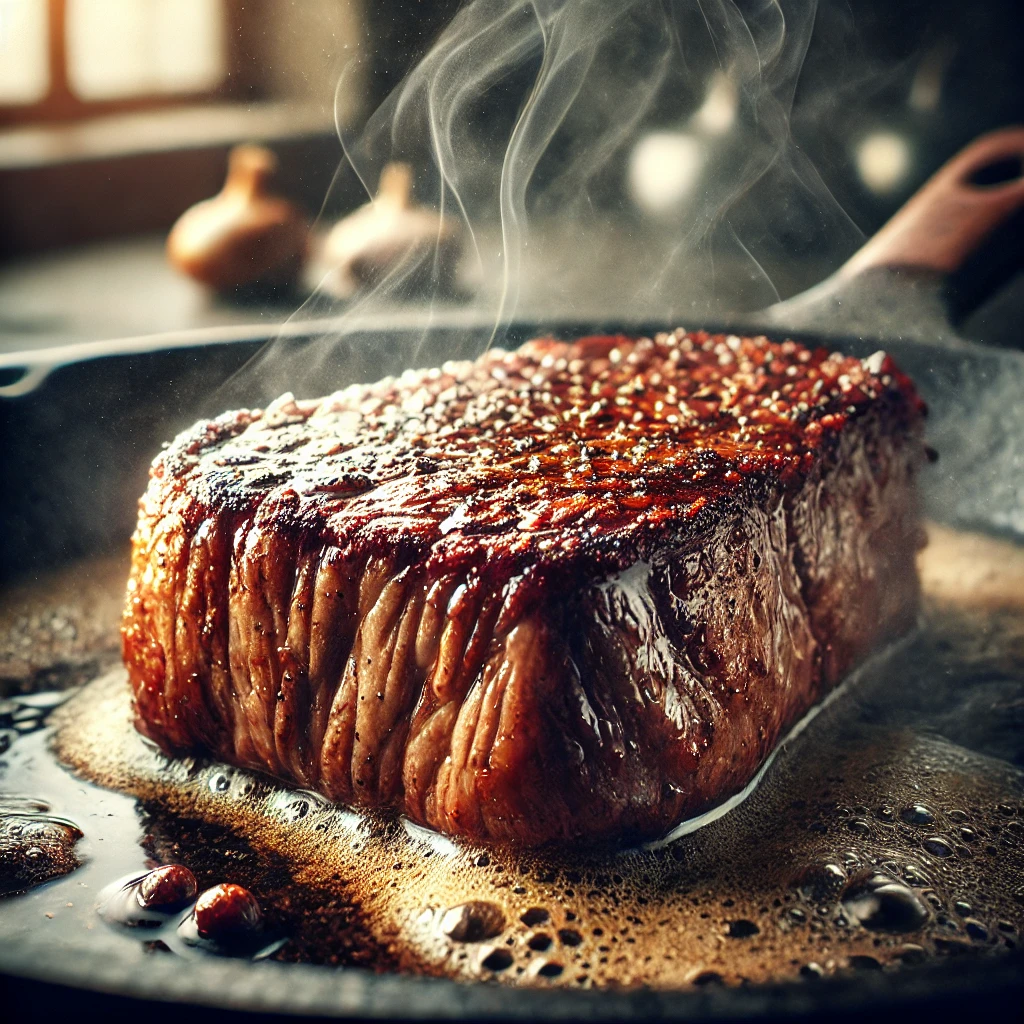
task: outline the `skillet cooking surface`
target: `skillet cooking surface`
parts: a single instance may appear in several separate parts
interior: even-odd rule
[[[1014,580],[1019,552],[984,547],[965,550],[962,540],[940,530],[933,551],[930,625],[849,689],[779,760],[751,802],[721,825],[738,833],[725,856],[778,888],[783,906],[725,907],[719,891],[703,896],[715,869],[702,835],[678,861],[707,917],[708,955],[691,958],[700,985],[686,994],[563,992],[583,973],[601,978],[602,935],[573,946],[560,939],[536,957],[562,964],[562,974],[537,980],[557,990],[541,994],[288,964],[191,961],[144,951],[142,938],[107,929],[92,912],[97,890],[120,873],[142,868],[147,852],[166,860],[193,856],[210,881],[261,875],[245,862],[288,868],[270,840],[258,851],[209,831],[189,849],[189,823],[149,802],[94,790],[49,765],[44,730],[18,737],[7,754],[5,791],[37,781],[55,814],[66,814],[85,830],[86,866],[5,905],[0,921],[0,962],[8,971],[100,988],[216,1004],[350,1015],[685,1016],[861,1008],[879,1000],[953,1000],[979,990],[1007,995],[1018,982],[1012,957],[992,956],[1016,944],[1020,926],[1021,844],[1020,717],[1024,655]],[[5,568],[25,567],[17,533],[41,562],[123,541],[138,492],[157,442],[196,413],[191,399],[239,362],[248,345],[124,356],[61,367],[32,395],[2,407],[17,442],[4,450],[5,469],[36,483],[9,504]],[[1018,355],[974,347],[893,342],[886,346],[917,381],[931,407],[930,441],[943,455],[927,482],[928,512],[941,523],[1019,538],[1024,529],[1020,460],[1024,415],[1016,399],[1024,384],[1024,363]],[[4,595],[4,677],[44,688],[82,681],[116,660],[109,627],[119,602],[125,565],[120,557],[71,567],[41,590],[11,588]],[[822,898],[833,916],[857,899],[850,885],[868,865],[844,861],[844,853],[877,858],[925,901],[931,888],[943,907],[929,905],[928,961],[941,927],[949,932],[938,969],[888,967],[921,958],[911,933],[851,926],[854,943],[844,950],[831,915],[824,926],[831,953],[758,974],[750,948],[771,946],[768,924],[783,936],[776,947],[792,949],[794,930],[812,936],[790,909],[803,910],[812,921]],[[750,850],[773,849],[759,814],[797,787],[806,788],[804,807],[783,812],[819,843],[807,863],[786,862],[786,854],[766,858],[764,872]],[[782,989],[722,990],[716,978],[742,959],[751,978],[792,977],[805,967],[806,980]],[[353,939],[338,960],[358,964],[372,944],[358,913],[335,909]],[[926,828],[898,819],[915,785],[936,821]],[[550,885],[548,912],[563,913],[572,879],[548,883],[528,875],[522,887]],[[838,892],[817,889],[812,868],[837,861],[846,878]],[[861,759],[869,749],[880,750],[873,767],[897,766],[888,783]],[[190,780],[197,795],[214,790],[212,768]],[[982,896],[962,916],[954,905],[967,889]],[[849,754],[840,782],[828,774],[828,764]],[[852,340],[842,347],[865,356],[878,345]],[[905,877],[911,860],[928,876],[920,885]],[[954,851],[946,857],[920,844],[937,838]],[[971,566],[988,566],[993,572],[969,587]],[[73,436],[54,416],[57,408],[76,425]],[[963,827],[984,838],[980,847],[963,840]],[[272,878],[261,893],[276,913]],[[285,912],[275,920],[285,932],[295,921]],[[814,966],[841,976],[820,983]],[[40,445],[53,454],[46,467],[38,465]],[[160,786],[136,777],[152,799]],[[636,925],[633,946],[655,920]],[[440,970],[420,948],[421,968]],[[57,537],[34,548],[30,537],[50,535]],[[854,945],[854,976],[843,978]],[[814,759],[815,746],[825,743],[827,756]],[[790,846],[810,851],[801,834]],[[983,953],[949,960],[958,951]],[[580,333],[568,324],[558,334]]]

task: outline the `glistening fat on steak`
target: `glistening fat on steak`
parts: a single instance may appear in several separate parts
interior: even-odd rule
[[[921,540],[915,479],[923,457],[923,407],[908,379],[882,353],[863,362],[796,344],[680,331],[651,338],[593,337],[568,344],[549,339],[303,402],[284,396],[264,411],[237,411],[185,431],[154,462],[137,529],[122,639],[141,731],[169,752],[204,752],[354,805],[395,809],[426,826],[475,839],[537,843],[583,837],[653,837],[743,788],[790,726],[872,648],[912,623],[919,595],[914,559]]]

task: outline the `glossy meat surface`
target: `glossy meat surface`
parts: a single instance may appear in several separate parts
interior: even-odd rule
[[[789,726],[874,645],[912,622],[918,593],[913,561],[919,534],[914,476],[923,457],[921,406],[909,381],[881,354],[863,362],[787,343],[676,332],[651,339],[591,338],[568,344],[549,340],[347,390],[311,403],[283,397],[264,412],[237,411],[185,432],[156,461],[141,506],[123,634],[140,729],[170,751],[205,752],[319,791],[342,803],[397,809],[423,824],[476,839],[538,843],[587,837],[653,836],[742,789]]]

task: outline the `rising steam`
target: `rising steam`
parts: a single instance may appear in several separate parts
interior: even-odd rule
[[[354,138],[340,131],[345,157],[342,173],[356,175],[370,197],[387,161],[401,159],[413,165],[417,198],[462,221],[466,242],[462,273],[464,302],[439,297],[403,308],[412,281],[429,277],[441,249],[403,263],[310,341],[278,340],[248,366],[242,378],[251,400],[264,400],[286,389],[309,395],[449,356],[472,356],[523,322],[541,327],[624,318],[637,324],[696,325],[726,310],[764,306],[779,298],[765,261],[797,258],[809,248],[847,254],[860,236],[790,136],[790,112],[816,15],[813,4],[775,0],[533,0],[473,0],[458,13],[422,60]],[[330,309],[330,296],[318,291],[296,315],[300,321]]]

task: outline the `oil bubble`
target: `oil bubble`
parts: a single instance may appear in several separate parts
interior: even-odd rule
[[[479,942],[497,935],[505,929],[505,917],[502,908],[494,903],[486,901],[470,901],[447,910],[440,920],[440,931],[455,942]]]
[[[924,902],[908,887],[885,875],[877,874],[854,883],[843,897],[843,907],[851,918],[870,930],[893,932],[908,932],[921,928],[930,919],[930,913]]]
[[[760,932],[760,928],[754,922],[744,919],[738,919],[729,923],[727,933],[730,938],[742,939],[752,937]]]
[[[947,858],[953,855],[954,849],[945,838],[938,836],[934,836],[926,838],[922,842],[922,848],[934,856],[941,858]]]
[[[147,877],[149,873],[136,873],[119,879],[104,888],[99,895],[96,907],[97,913],[108,924],[131,928],[159,928],[168,921],[168,915],[155,908],[149,908],[140,899],[139,887],[142,881]]]
[[[839,893],[845,885],[847,878],[846,870],[836,863],[828,862],[821,864],[815,864],[806,868],[797,876],[796,885],[811,901],[816,903],[824,901]]]
[[[181,909],[196,898],[197,884],[195,877],[189,869],[181,865],[172,864],[163,866],[150,871],[138,884],[137,898],[142,907],[153,910],[172,911]]]
[[[917,826],[926,826],[934,823],[935,817],[933,813],[928,807],[921,804],[915,804],[903,808],[900,812],[900,819],[907,824]]]
[[[897,957],[905,963],[910,964],[919,964],[924,962],[927,958],[927,953],[924,947],[917,944],[907,943],[897,948],[896,953]]]
[[[211,792],[216,793],[225,793],[230,789],[231,781],[230,776],[224,772],[220,772],[211,777],[209,784]]]
[[[196,903],[194,916],[199,937],[226,940],[249,936],[262,929],[262,911],[254,896],[244,887],[231,883],[224,883],[208,889],[201,894]]]
[[[507,949],[499,947],[485,947],[481,952],[480,967],[496,972],[500,972],[505,970],[513,964],[513,956]]]
[[[560,976],[564,970],[564,966],[556,961],[550,960],[540,960],[532,964],[528,971],[532,976],[552,979]]]
[[[882,963],[876,958],[869,955],[853,955],[848,958],[848,965],[856,970],[863,970],[880,971],[882,968]]]
[[[532,927],[542,924],[548,921],[550,916],[549,912],[545,908],[539,907],[530,907],[520,915],[520,919],[525,926]]]

